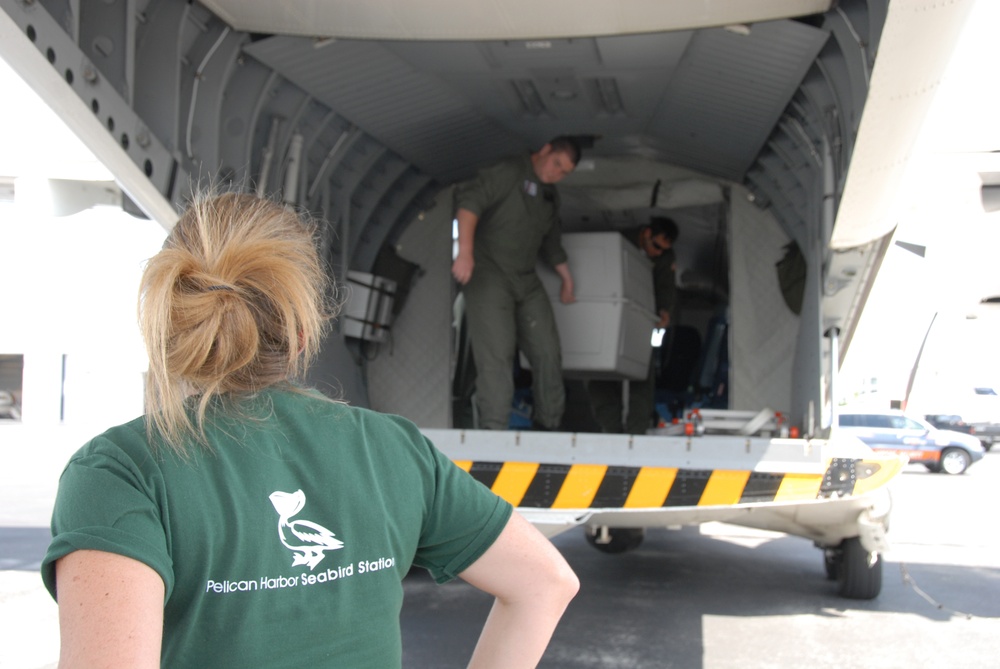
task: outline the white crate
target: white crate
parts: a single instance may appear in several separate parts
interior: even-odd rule
[[[561,340],[563,369],[567,377],[602,379],[646,379],[652,349],[651,336],[656,321],[652,274],[652,264],[639,249],[617,232],[601,233],[571,233],[563,236],[563,245],[568,255],[568,263],[574,279],[576,302],[570,305],[563,305],[559,298],[561,281],[556,273],[546,266],[539,266],[539,274],[551,299]]]
[[[347,274],[347,281],[350,291],[339,317],[346,336],[369,341],[382,342],[386,340],[391,325],[392,311],[397,287],[394,281],[368,273],[351,270]]]

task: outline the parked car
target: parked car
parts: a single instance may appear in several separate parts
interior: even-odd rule
[[[973,429],[973,433],[980,441],[986,451],[990,451],[993,445],[1000,440],[1000,423],[976,423],[971,425]]]
[[[960,415],[954,414],[928,414],[924,416],[925,420],[935,427],[939,429],[956,431],[974,435],[975,431],[974,426],[964,421]]]
[[[954,414],[927,414],[924,418],[936,428],[966,433],[974,436],[979,440],[986,451],[990,451],[994,443],[1000,440],[1000,423],[972,423],[964,421],[960,415]]]
[[[899,411],[848,411],[839,414],[839,425],[841,429],[859,438],[874,450],[893,452],[908,456],[910,462],[923,465],[930,471],[956,475],[964,473],[973,463],[983,458],[985,453],[983,446],[975,436],[958,431],[938,429],[925,420],[907,415]]]

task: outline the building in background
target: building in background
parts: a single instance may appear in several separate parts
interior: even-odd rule
[[[142,412],[142,382],[147,363],[136,321],[136,297],[143,260],[159,250],[166,233],[158,224],[123,212],[122,194],[107,171],[51,111],[1,60],[0,87],[6,99],[19,101],[0,110],[0,137],[5,150],[0,155],[0,267],[3,271],[3,304],[0,319],[0,423],[21,422],[41,426],[90,423],[107,425],[134,417]]]

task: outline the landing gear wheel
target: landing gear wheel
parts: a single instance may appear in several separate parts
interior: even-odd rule
[[[588,528],[585,534],[587,541],[599,551],[610,554],[618,554],[633,550],[642,544],[645,534],[645,528],[602,528]]]
[[[870,554],[857,537],[846,539],[837,547],[825,549],[824,557],[828,579],[837,580],[839,595],[847,599],[872,600],[880,594],[882,583],[882,561],[878,554]]]
[[[947,448],[942,452],[940,460],[940,471],[947,474],[954,475],[958,475],[964,473],[968,468],[971,463],[971,458],[965,450],[958,448]]]
[[[838,573],[842,555],[839,548],[828,548],[824,550],[824,565],[827,579],[833,581],[838,580]]]

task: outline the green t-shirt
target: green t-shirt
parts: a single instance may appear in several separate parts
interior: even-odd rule
[[[61,478],[52,521],[53,540],[41,568],[46,587],[56,596],[54,561],[75,550],[92,549],[125,555],[145,563],[162,575],[165,586],[162,667],[292,667],[311,666],[388,667],[401,665],[399,618],[403,594],[401,582],[412,564],[427,568],[439,583],[451,579],[470,565],[494,542],[509,518],[512,507],[445,458],[409,421],[291,391],[270,390],[242,403],[239,421],[219,409],[210,410],[207,434],[211,450],[194,447],[187,461],[162,448],[151,450],[142,418],[111,429],[90,441],[70,460]]]

